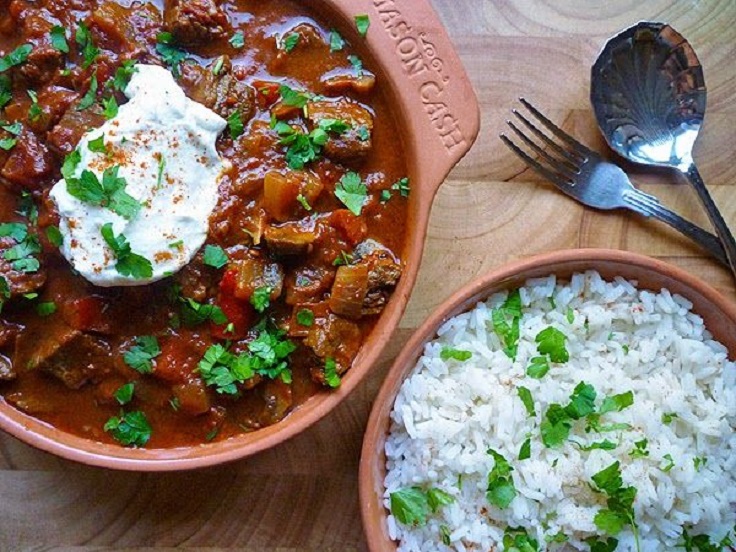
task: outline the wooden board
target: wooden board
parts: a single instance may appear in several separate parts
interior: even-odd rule
[[[557,192],[525,168],[497,139],[518,96],[523,95],[590,146],[604,152],[588,102],[590,65],[607,37],[642,19],[667,21],[690,40],[702,61],[709,90],[707,120],[695,156],[704,178],[728,221],[736,226],[736,50],[736,4],[733,0],[683,1],[668,0],[583,2],[572,0],[433,0],[476,86],[481,105],[483,128],[477,144],[440,190],[434,205],[422,269],[405,317],[371,377],[331,415],[305,433],[274,450],[234,464],[196,472],[152,475],[108,472],[61,461],[0,434],[0,552],[61,550],[84,552],[108,550],[215,550],[347,552],[365,550],[357,499],[357,470],[362,434],[372,400],[393,357],[419,322],[454,289],[486,270],[512,259],[561,248],[601,246],[632,250],[665,259],[701,277],[733,299],[736,295],[731,275],[665,226],[624,213],[600,213],[586,210]],[[626,164],[634,182],[689,218],[707,227],[707,220],[691,189],[670,172],[652,172]]]

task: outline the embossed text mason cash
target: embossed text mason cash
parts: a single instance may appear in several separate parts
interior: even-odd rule
[[[447,88],[452,80],[445,70],[445,63],[439,55],[435,46],[428,38],[426,33],[419,31],[409,24],[401,11],[401,6],[394,0],[372,0],[382,23],[389,36],[394,40],[397,54],[401,60],[405,72],[418,83],[420,96],[427,114],[446,149],[451,152],[467,143],[458,119],[443,100]]]

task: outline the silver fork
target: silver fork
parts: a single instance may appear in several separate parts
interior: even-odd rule
[[[607,161],[555,125],[524,98],[519,98],[521,102],[537,120],[563,143],[555,141],[542,131],[516,109],[511,111],[537,139],[548,146],[546,150],[533,140],[511,121],[506,121],[516,135],[532,150],[537,153],[538,158],[534,159],[504,134],[499,135],[505,144],[510,148],[532,168],[569,196],[588,206],[604,210],[622,208],[631,210],[647,217],[653,217],[667,224],[695,242],[726,266],[730,266],[724,250],[718,237],[663,206],[656,197],[645,193],[634,187],[624,171],[616,165]]]

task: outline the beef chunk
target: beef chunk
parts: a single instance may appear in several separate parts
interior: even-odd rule
[[[4,278],[9,287],[11,297],[34,292],[43,287],[46,281],[46,274],[45,270],[41,269],[35,272],[26,272],[17,270],[13,268],[13,261],[5,259],[5,253],[18,244],[15,241],[7,236],[0,239],[0,277]]]
[[[37,331],[29,330],[20,335],[17,341],[13,360],[13,364],[16,370],[39,369],[55,377],[71,389],[77,389],[98,377],[99,367],[109,363],[109,348],[106,343],[93,336],[68,327],[62,320],[58,319],[56,322]]]
[[[362,71],[358,74],[352,73],[345,73],[328,76],[322,80],[326,93],[334,95],[343,94],[353,92],[360,94],[369,94],[374,88],[376,81],[375,75],[366,71]]]
[[[225,37],[229,32],[230,23],[227,14],[221,9],[217,0],[166,0],[164,4],[164,25],[173,35],[178,43],[189,46],[206,43],[210,41]]]
[[[320,299],[323,294],[329,289],[334,279],[334,270],[318,266],[306,266],[289,275],[289,279],[286,288],[286,303],[290,305],[295,305],[301,303],[313,302]]]
[[[232,67],[229,57],[223,56],[219,70],[216,76],[213,67],[205,68],[195,65],[187,64],[182,67],[182,85],[192,99],[211,109],[226,119],[237,111],[245,125],[255,114],[255,92],[252,87],[241,81],[233,74]]]
[[[322,361],[312,371],[312,378],[319,382],[324,384],[324,361],[329,358],[335,361],[338,375],[347,371],[360,348],[362,337],[360,327],[355,323],[332,314],[328,314],[325,318],[316,319],[304,341],[305,345],[311,348],[316,356]]]
[[[276,171],[269,171],[265,176],[263,182],[263,204],[266,212],[279,222],[284,222],[307,212],[304,203],[309,206],[315,202],[323,189],[323,185],[319,178],[307,171],[289,171],[284,174]]]
[[[34,190],[41,188],[52,174],[54,166],[52,157],[46,146],[30,131],[24,130],[1,170],[0,175],[11,183],[25,189]]]
[[[204,264],[203,252],[199,252],[195,258],[174,276],[175,281],[181,288],[180,293],[182,297],[189,298],[201,303],[205,303],[211,298],[215,297],[217,293],[218,279],[216,270]]]
[[[145,51],[143,46],[154,41],[161,24],[161,14],[155,6],[148,2],[134,2],[129,6],[123,6],[119,1],[104,1],[92,12],[89,22],[90,29],[98,46],[118,52],[125,52],[133,56]]]
[[[45,10],[34,9],[22,14],[20,21],[25,39],[25,43],[31,44],[33,47],[26,61],[13,69],[13,74],[21,77],[29,85],[34,87],[49,82],[64,65],[64,54],[51,45],[50,31],[55,23],[54,18]]]
[[[91,109],[81,111],[73,107],[66,111],[57,124],[48,134],[48,141],[49,145],[53,151],[60,155],[68,155],[74,150],[84,134],[90,129],[99,127],[105,122],[105,118],[100,114]]]
[[[287,223],[280,226],[271,226],[266,229],[264,236],[270,251],[274,254],[279,256],[296,255],[304,255],[310,252],[317,237],[312,223],[300,221],[298,222]]]
[[[373,128],[373,117],[369,111],[358,103],[345,99],[334,101],[321,100],[309,103],[307,112],[309,120],[315,128],[324,120],[334,120],[343,121],[350,125],[349,129],[338,135],[330,132],[330,138],[324,146],[324,154],[335,161],[344,162],[359,160],[366,156],[372,147],[371,136]]]
[[[364,302],[368,289],[369,270],[367,265],[363,264],[340,266],[337,271],[331,291],[329,302],[330,309],[336,314],[353,319],[357,319],[361,317]]]
[[[358,245],[354,251],[356,265],[366,266],[368,272],[367,279],[367,285],[368,289],[363,302],[362,314],[378,314],[385,306],[393,289],[399,281],[402,271],[399,261],[389,249],[374,240],[369,239]]]
[[[257,289],[267,287],[271,290],[269,299],[274,300],[280,296],[282,292],[284,279],[283,270],[280,265],[262,257],[258,256],[250,256],[234,262],[237,272],[235,287],[233,295],[237,298],[243,300],[249,300]]]

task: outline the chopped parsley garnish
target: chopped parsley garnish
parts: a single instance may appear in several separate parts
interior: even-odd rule
[[[607,440],[599,442],[595,442],[588,445],[581,445],[575,441],[571,441],[582,451],[603,450],[615,450],[618,445],[614,442]]]
[[[462,362],[467,360],[472,357],[472,352],[464,350],[457,349],[449,347],[443,347],[440,352],[440,356],[442,360],[448,360],[453,359]]]
[[[10,78],[6,75],[0,75],[0,108],[1,108],[8,104],[12,98],[12,88]]]
[[[160,189],[162,185],[163,181],[164,174],[166,166],[166,160],[164,156],[159,153],[159,157],[157,167],[157,178],[156,189]]]
[[[679,416],[675,413],[663,413],[661,417],[661,419],[662,423],[666,424],[670,424],[676,418]]]
[[[363,62],[358,56],[354,55],[349,55],[348,60],[353,68],[357,76],[360,77],[363,75]]]
[[[97,74],[95,70],[90,80],[90,85],[88,90],[77,105],[77,111],[81,111],[89,108],[95,103],[97,94],[98,86]]]
[[[101,233],[105,241],[117,258],[116,269],[119,274],[136,279],[150,278],[153,274],[152,264],[149,260],[142,256],[132,252],[131,247],[129,243],[123,234],[116,236],[114,234],[112,223],[107,223],[101,227]]]
[[[660,468],[663,472],[667,473],[672,470],[673,467],[674,469],[675,464],[674,460],[671,454],[664,454],[663,459],[667,461],[661,465]]]
[[[141,374],[149,374],[153,372],[153,360],[162,353],[156,336],[140,336],[135,339],[135,345],[123,354],[123,359],[126,364]]]
[[[679,548],[684,548],[686,552],[721,552],[726,548],[730,549],[734,544],[729,533],[718,543],[714,543],[708,535],[704,534],[691,536],[688,532],[686,528],[683,528],[682,535],[682,541],[676,545]]]
[[[313,311],[307,308],[303,308],[298,311],[296,315],[296,319],[299,324],[306,327],[310,327],[313,325],[315,317]]]
[[[203,257],[205,265],[213,267],[218,269],[224,267],[228,262],[228,256],[222,247],[208,244],[205,248]]]
[[[383,203],[387,203],[391,198],[391,191],[389,190],[382,190],[380,196],[380,202]]]
[[[430,513],[436,513],[443,506],[451,504],[455,501],[454,497],[438,488],[432,487],[425,492],[421,487],[415,486],[400,489],[390,494],[390,504],[391,512],[398,521],[405,525],[418,527],[425,525]]]
[[[22,133],[22,125],[20,122],[16,122],[12,124],[0,124],[1,129],[16,137]],[[5,138],[0,140],[0,148],[7,151],[13,148],[17,143],[17,138]]]
[[[400,196],[405,198],[409,197],[410,191],[410,181],[408,177],[403,177],[400,179],[391,186],[391,189],[399,192]]]
[[[487,500],[493,505],[501,509],[506,509],[517,495],[517,491],[514,484],[511,474],[514,470],[504,456],[503,456],[491,448],[486,452],[494,458],[494,466],[488,475],[488,483],[486,495]]]
[[[237,384],[242,383],[251,378],[256,374],[273,379],[279,378],[286,383],[291,383],[291,372],[287,363],[288,356],[297,348],[292,342],[284,338],[285,334],[282,330],[270,328],[263,324],[260,328],[260,332],[257,338],[248,344],[248,352],[236,355],[228,351],[224,346],[217,344],[210,347],[197,368],[206,384],[215,388],[216,393],[234,395],[239,393]]]
[[[227,317],[219,306],[215,305],[199,303],[189,298],[179,298],[182,304],[181,317],[184,325],[190,327],[195,326],[207,321],[210,321],[218,325],[225,324],[229,321]]]
[[[10,287],[8,283],[6,278],[2,275],[0,275],[0,314],[2,311],[2,309],[6,300],[10,298],[11,294]]]
[[[341,251],[337,258],[332,262],[333,266],[347,266],[353,262],[353,255],[350,254],[344,251]]]
[[[310,98],[310,95],[304,92],[295,90],[288,86],[283,84],[279,86],[279,93],[282,99],[282,101],[285,105],[300,108],[305,107]]]
[[[78,27],[75,34],[75,40],[80,49],[83,59],[82,68],[86,69],[92,65],[96,60],[100,52],[94,43],[93,38],[87,26],[83,23],[79,23]]]
[[[241,114],[240,110],[236,110],[228,116],[227,121],[228,126],[231,138],[234,140],[241,136],[244,131],[244,125]]]
[[[300,35],[296,33],[291,33],[284,37],[281,47],[285,52],[290,53],[298,44],[300,39]]]
[[[171,67],[172,73],[175,77],[179,77],[180,73],[179,69],[181,64],[188,56],[187,52],[173,45],[173,35],[168,32],[161,32],[156,37],[156,50],[166,64]]]
[[[270,295],[272,291],[272,288],[268,286],[263,286],[255,289],[253,293],[250,298],[250,302],[257,312],[262,313],[269,307],[270,303]]]
[[[569,306],[566,312],[566,320],[567,320],[570,325],[574,322],[575,316],[574,310],[570,307]]]
[[[639,550],[639,543],[638,526],[636,522],[633,505],[638,490],[634,487],[624,487],[620,467],[620,462],[616,462],[592,476],[592,480],[597,490],[607,495],[607,508],[599,510],[594,519],[595,526],[608,535],[614,537],[620,533],[629,524],[635,540],[637,550]]]
[[[618,544],[618,540],[612,537],[610,537],[604,541],[599,539],[595,537],[590,537],[584,540],[590,547],[590,552],[614,552],[617,548]]]
[[[37,121],[44,114],[43,110],[38,102],[38,97],[35,91],[31,90],[28,90],[27,93],[31,100],[31,104],[28,111],[28,117],[31,122]]]
[[[132,76],[136,70],[136,60],[125,60],[116,70],[112,83],[113,89],[123,92],[127,86]]]
[[[29,233],[26,225],[21,223],[5,223],[0,225],[0,237],[11,237],[17,244],[3,252],[3,259],[11,262],[11,266],[15,271],[30,273],[38,271],[40,267],[40,262],[33,256],[41,252],[41,247],[37,236]]]
[[[245,45],[245,39],[243,31],[237,30],[232,36],[229,40],[230,45],[234,48],[238,49],[242,49]]]
[[[22,223],[0,223],[0,237],[9,237],[19,243],[25,240],[28,234],[27,226]]]
[[[6,55],[0,58],[0,73],[4,72],[13,67],[24,63],[33,49],[32,44],[25,44],[18,47]]]
[[[364,142],[370,140],[370,132],[366,125],[360,125],[356,130],[357,135],[359,140]],[[408,185],[407,187],[407,196],[408,194]],[[407,180],[407,186],[408,184],[408,178]]]
[[[545,376],[548,372],[550,368],[547,357],[541,356],[532,357],[530,365],[526,368],[526,375],[532,378],[536,379],[540,379]]]
[[[503,541],[504,550],[508,552],[539,552],[540,550],[538,541],[528,535],[525,529],[512,527],[508,526],[504,532]]]
[[[68,193],[82,202],[97,206],[105,207],[129,221],[136,216],[140,208],[140,203],[126,192],[127,181],[122,177],[118,176],[120,165],[108,168],[103,172],[102,181],[92,172],[84,169],[79,177],[69,177],[65,175],[66,185]]]
[[[309,203],[306,197],[302,194],[298,194],[297,199],[297,200],[306,211],[312,211],[312,207]]]
[[[345,41],[338,31],[332,29],[330,33],[330,37],[329,41],[330,45],[330,52],[335,52],[343,50],[345,46]]]
[[[103,110],[102,115],[108,120],[112,119],[117,116],[119,110],[119,106],[114,96],[110,96],[109,98],[104,98],[102,101]]]
[[[139,411],[132,411],[134,412],[122,413],[120,417],[111,417],[104,426],[104,431],[111,433],[113,437],[122,444],[127,446],[131,445],[140,447],[143,446],[150,440],[152,429],[144,413]]]
[[[645,438],[641,440],[634,443],[635,448],[630,451],[629,454],[632,458],[641,458],[649,456],[649,452],[647,448],[648,446],[648,439]]]
[[[624,393],[605,398],[600,408],[599,413],[604,414],[611,412],[619,412],[634,404],[634,396],[632,390]]]
[[[693,464],[696,471],[696,472],[700,472],[701,468],[705,466],[707,463],[708,459],[704,457],[694,457],[693,460]]]
[[[370,26],[370,20],[368,15],[364,14],[359,14],[361,15],[356,15],[354,19],[356,27],[359,33],[363,37],[365,37],[367,33]]]
[[[532,395],[530,390],[526,387],[520,386],[517,390],[519,397],[526,409],[528,416],[533,417],[537,415],[535,409]]]
[[[107,149],[104,140],[104,135],[100,135],[99,137],[95,139],[88,142],[88,149],[92,152],[98,153],[107,154]]]
[[[518,460],[522,461],[531,458],[531,438],[527,438],[523,443],[520,449],[518,456]]]
[[[53,302],[43,302],[36,305],[36,312],[39,316],[43,317],[47,317],[53,314],[57,311],[57,305]]]
[[[493,310],[491,315],[494,332],[496,333],[501,341],[504,353],[514,361],[518,350],[518,342],[520,334],[521,300],[518,288],[510,293],[502,306]]]
[[[569,354],[565,346],[567,337],[559,330],[550,326],[539,332],[535,339],[539,354],[548,355],[550,360],[557,363],[563,363],[569,361]]]
[[[326,358],[325,363],[324,371],[324,375],[325,381],[329,387],[334,389],[340,387],[341,383],[341,378],[337,371],[337,366],[336,361],[332,358]]]
[[[359,174],[351,171],[341,177],[335,189],[335,195],[349,210],[357,216],[360,216],[367,194],[367,189]]]
[[[120,405],[125,405],[132,401],[134,393],[134,385],[133,381],[123,385],[114,392],[114,396],[117,401]]]
[[[317,127],[326,132],[338,134],[342,134],[349,130],[351,126],[348,122],[338,119],[334,119],[326,118],[320,120]]]
[[[67,41],[65,29],[61,26],[56,25],[51,28],[50,33],[50,40],[53,47],[60,52],[65,53],[69,53],[69,46]]]

